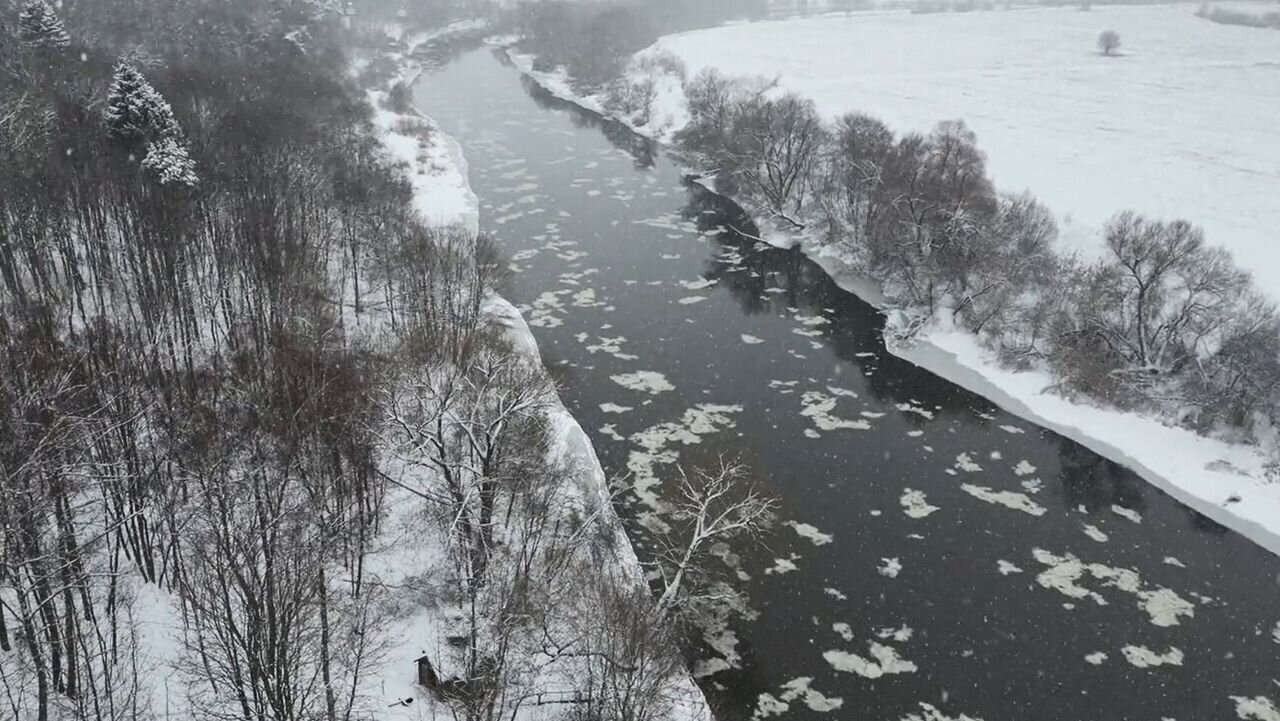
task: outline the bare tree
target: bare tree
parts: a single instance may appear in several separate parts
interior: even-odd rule
[[[1121,40],[1119,34],[1113,30],[1104,30],[1097,36],[1097,46],[1100,52],[1105,56],[1110,56],[1114,55],[1121,45]]]
[[[657,602],[658,614],[668,617],[710,589],[703,582],[709,569],[707,561],[714,544],[740,538],[756,538],[773,520],[776,502],[746,480],[744,467],[722,458],[717,467],[687,472],[681,467],[678,492],[667,519],[674,530],[664,541],[655,562],[661,576],[662,590]]]

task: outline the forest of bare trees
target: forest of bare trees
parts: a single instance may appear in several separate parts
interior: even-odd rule
[[[459,229],[425,228],[413,212],[406,173],[382,152],[366,93],[393,80],[384,62],[351,73],[350,48],[386,49],[385,35],[345,28],[336,4],[316,0],[48,3],[2,0],[0,9],[0,505],[0,716],[26,721],[170,718],[351,721],[387,705],[379,690],[387,678],[414,678],[414,668],[385,666],[398,648],[427,648],[439,673],[435,700],[458,719],[505,719],[528,707],[550,705],[569,718],[640,721],[668,717],[685,676],[678,609],[700,592],[694,579],[655,601],[620,533],[607,495],[578,481],[586,471],[554,452],[556,392],[538,360],[518,353],[485,312],[505,267],[488,241]],[[761,503],[749,495],[738,499],[745,514]],[[407,115],[402,122],[424,134],[431,130]]]

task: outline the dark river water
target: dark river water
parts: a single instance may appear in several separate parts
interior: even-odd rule
[[[1280,559],[1169,498],[1125,469],[895,357],[881,342],[882,319],[871,307],[839,289],[800,253],[757,246],[727,230],[734,213],[706,193],[682,184],[679,169],[646,140],[545,94],[487,48],[466,53],[416,83],[415,102],[462,144],[482,209],[481,224],[512,259],[511,300],[523,308],[567,404],[590,434],[608,474],[629,477],[637,488],[624,511],[643,559],[646,528],[661,524],[662,496],[678,464],[708,463],[722,453],[738,456],[766,488],[781,499],[780,523],[760,545],[733,548],[751,611],[708,639],[692,660],[721,720],[775,712],[793,719],[1056,721],[1245,719],[1260,695],[1280,701]]]

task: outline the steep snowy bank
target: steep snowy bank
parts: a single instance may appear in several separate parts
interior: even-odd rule
[[[1209,517],[1232,528],[1274,552],[1280,553],[1280,483],[1267,483],[1264,472],[1265,459],[1256,447],[1210,439],[1136,415],[1071,401],[1049,391],[1053,382],[1045,372],[1014,372],[1001,367],[972,335],[950,328],[934,327],[923,332],[917,342],[908,347],[890,347],[891,352],[990,399],[1008,410],[1065,435],[1122,464]],[[786,236],[763,239],[778,246],[798,245],[845,289],[880,307],[884,299],[877,283],[858,272],[836,249],[822,246],[809,238]],[[516,66],[552,93],[599,113],[603,110],[598,98],[578,98],[562,72],[533,72],[529,57],[509,52]],[[660,140],[669,139],[672,127],[632,127],[637,131]],[[659,107],[654,117],[688,117],[683,107]],[[892,328],[896,318],[890,317],[888,324]]]

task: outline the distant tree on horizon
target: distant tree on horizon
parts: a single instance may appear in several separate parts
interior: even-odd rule
[[[1113,30],[1104,30],[1099,35],[1097,39],[1097,47],[1104,56],[1113,56],[1122,43],[1119,34]]]

